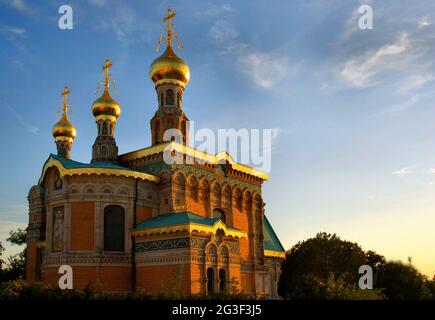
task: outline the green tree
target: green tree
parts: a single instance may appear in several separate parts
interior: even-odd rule
[[[20,279],[24,278],[25,271],[26,247],[21,252],[15,255],[9,257],[4,265],[6,266],[2,271],[0,275],[0,279],[5,281],[9,280]],[[13,245],[21,246],[26,244],[26,240],[27,234],[26,230],[19,228],[15,230],[10,231],[9,236],[6,240]]]
[[[279,294],[284,297],[306,299],[312,296],[316,297],[316,292],[317,288],[313,288],[318,281],[327,281],[331,273],[345,283],[351,285],[356,285],[360,276],[358,273],[359,267],[367,263],[367,258],[365,253],[357,243],[341,240],[337,235],[324,233],[317,233],[316,237],[297,243],[286,255],[286,259],[283,263],[282,268],[282,272],[279,283]]]
[[[1,259],[2,253],[5,249],[2,244],[0,240],[0,274],[1,272],[4,261]]]
[[[381,269],[379,273],[378,285],[380,288],[384,288],[383,293],[390,299],[400,300],[405,299],[430,299],[433,297],[431,293],[430,289],[427,285],[429,280],[410,264],[405,264],[401,262],[387,262]]]
[[[426,285],[430,292],[432,296],[432,299],[435,299],[435,273],[432,279],[427,279],[426,284]]]

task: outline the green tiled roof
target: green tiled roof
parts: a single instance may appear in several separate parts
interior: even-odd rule
[[[266,216],[264,216],[263,228],[264,238],[264,249],[267,250],[281,251],[285,251],[282,245],[272,227]]]
[[[186,224],[189,223],[193,223],[205,225],[212,226],[220,219],[218,218],[207,218],[194,214],[190,212],[180,212],[178,213],[170,213],[146,220],[141,223],[137,225],[135,229],[138,230],[149,228],[155,228]],[[283,247],[266,216],[264,216],[263,231],[264,229],[264,249],[267,250],[281,251],[285,251]],[[237,230],[236,228],[227,227],[230,229]]]
[[[190,212],[180,212],[178,213],[170,213],[146,220],[136,226],[136,230],[148,228],[166,227],[167,226],[178,225],[190,223],[202,224],[203,225],[213,226],[220,218],[207,218],[194,214]],[[231,229],[236,230],[236,229],[228,227]]]
[[[110,162],[98,162],[87,164],[88,163],[83,163],[68,159],[65,158],[54,154],[50,154],[50,157],[55,158],[53,159],[57,160],[62,163],[63,167],[67,169],[84,168],[105,168],[114,169],[127,170],[131,170],[131,169],[114,164]]]

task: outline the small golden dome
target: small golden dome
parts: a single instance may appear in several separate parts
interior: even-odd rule
[[[120,116],[121,112],[121,107],[118,102],[115,101],[111,96],[109,91],[105,89],[101,97],[94,101],[92,105],[92,112],[95,117],[102,116],[111,116],[117,118]]]
[[[67,118],[66,113],[64,113],[61,118],[53,127],[52,131],[53,137],[57,138],[60,137],[66,137],[71,139],[75,139],[76,135],[76,128],[71,124]]]
[[[184,87],[189,82],[190,76],[190,70],[188,64],[183,60],[177,56],[170,45],[168,45],[164,53],[151,64],[149,73],[152,81],[156,84],[164,81],[162,80],[175,80],[180,82]]]

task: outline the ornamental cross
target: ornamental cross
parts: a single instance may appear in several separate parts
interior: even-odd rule
[[[175,18],[176,14],[175,10],[174,10],[170,7],[168,7],[167,12],[167,16],[164,17],[163,20],[166,24],[165,28],[167,32],[166,40],[167,44],[167,46],[172,46],[172,40],[173,36],[175,36],[177,41],[177,46],[180,50],[181,46],[181,43],[178,37],[178,35],[173,29],[174,24],[172,20],[173,19]],[[160,35],[160,38],[157,44],[156,50],[159,51],[161,43],[163,39],[163,35]]]
[[[163,21],[167,23],[166,29],[167,31],[167,44],[170,45],[172,44],[173,23],[171,20],[175,18],[176,14],[174,10],[172,8],[168,7],[167,12],[167,16],[163,18]]]
[[[106,60],[104,66],[103,65],[102,69],[105,74],[105,89],[108,89],[109,85],[109,80],[110,76],[109,69],[113,66],[109,58],[106,58]]]
[[[63,98],[63,103],[62,110],[63,108],[63,113],[66,117],[67,113],[68,103],[68,99],[70,92],[70,90],[68,86],[65,86],[62,92],[61,91],[61,95]],[[72,111],[72,109],[70,105],[69,104],[70,110],[71,113]]]

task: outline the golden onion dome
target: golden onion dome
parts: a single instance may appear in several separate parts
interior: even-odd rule
[[[92,112],[95,117],[104,116],[109,116],[114,117],[117,119],[121,114],[121,107],[119,103],[111,97],[110,92],[106,89],[105,89],[101,97],[94,101],[92,105]]]
[[[151,80],[157,85],[159,83],[165,82],[164,80],[179,82],[184,86],[189,82],[190,76],[190,70],[188,64],[183,60],[177,56],[171,46],[172,45],[168,45],[165,51],[161,56],[154,60],[150,67],[150,71],[149,72]]]
[[[60,137],[66,137],[71,139],[75,139],[77,132],[76,133],[76,128],[71,124],[66,115],[66,113],[64,113],[61,118],[53,127],[52,131],[53,137],[57,138]]]

